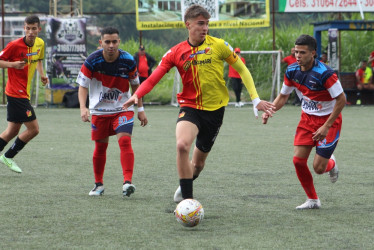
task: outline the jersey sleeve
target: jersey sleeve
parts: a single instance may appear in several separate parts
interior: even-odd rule
[[[292,91],[296,88],[293,85],[292,81],[289,78],[288,72],[286,72],[284,76],[284,80],[280,93],[284,95],[288,95],[292,93]]]
[[[241,60],[238,60],[238,56],[236,56],[236,62],[233,64],[232,65],[234,68],[239,74],[240,75],[244,85],[245,85],[250,95],[251,99],[252,100],[253,100],[260,97],[259,96],[255,87],[255,85],[251,74],[248,69]]]
[[[133,71],[129,72],[129,81],[131,85],[139,85],[140,81],[139,80],[137,67],[136,62],[132,56],[130,55],[132,59],[133,63],[132,68],[131,66],[132,70]]]
[[[76,82],[81,86],[87,88],[88,88],[90,83],[92,79],[93,74],[91,70],[89,69],[92,68],[89,63],[87,63],[86,64],[88,57],[82,66],[80,71],[77,77],[77,78]]]
[[[158,66],[153,72],[138,88],[135,93],[139,99],[140,98],[141,98],[151,91],[154,87],[168,71],[166,67],[162,67]]]
[[[42,45],[41,48],[40,53],[39,60],[43,60],[45,56],[45,44],[43,40],[41,38],[40,40]]]
[[[13,53],[12,52],[13,46],[14,48],[13,43],[9,43],[0,53],[0,60],[7,61],[9,61],[13,58],[11,57]]]

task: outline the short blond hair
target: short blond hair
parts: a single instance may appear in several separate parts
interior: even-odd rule
[[[196,18],[201,15],[205,18],[208,19],[210,19],[211,15],[209,13],[203,6],[196,4],[192,5],[186,10],[184,17],[184,22],[186,22],[188,20]]]

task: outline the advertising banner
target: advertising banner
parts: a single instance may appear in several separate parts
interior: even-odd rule
[[[329,66],[333,69],[337,71],[339,70],[339,66],[338,47],[338,29],[334,29],[329,29],[328,32],[328,58]]]
[[[363,12],[374,12],[374,0],[279,0],[279,12]]]
[[[76,78],[87,55],[86,46],[86,18],[49,18],[47,22],[46,29],[47,40],[46,41],[46,51],[47,73],[50,78],[50,84],[51,88],[65,87],[74,87]]]
[[[211,16],[209,24],[209,29],[243,28],[266,27],[270,26],[270,21],[269,0],[244,0],[240,1],[230,0],[165,0],[161,1],[153,0],[136,0],[136,24],[138,30],[149,30],[168,29],[185,28],[183,17],[186,9],[193,4],[199,4],[205,7],[209,12]]]

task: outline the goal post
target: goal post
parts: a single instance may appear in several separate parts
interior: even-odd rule
[[[273,101],[280,91],[280,87],[281,67],[281,51],[275,50],[273,51],[241,51],[242,56],[244,54],[256,55],[260,56],[261,55],[270,55],[271,63],[271,86],[270,101]],[[255,84],[257,83],[256,79],[254,79]],[[250,68],[253,77],[254,74]]]
[[[254,80],[257,91],[260,92],[259,90],[269,92],[271,93],[265,93],[269,98],[261,98],[264,99],[268,99],[271,101],[273,101],[280,91],[281,78],[281,51],[276,50],[266,51],[247,51],[242,50],[240,55],[245,58],[247,67],[251,73]],[[181,78],[177,70],[175,70],[174,82],[173,86],[173,90],[171,98],[171,105],[178,106],[176,95],[181,91]],[[243,103],[247,104],[253,104],[249,101]],[[247,91],[244,87],[242,92]],[[226,69],[224,74],[227,74]],[[234,103],[229,102],[229,105]],[[228,82],[226,85],[228,86]]]

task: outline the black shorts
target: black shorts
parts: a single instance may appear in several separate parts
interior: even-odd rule
[[[16,98],[8,96],[7,97],[7,121],[16,123],[20,123],[29,122],[37,119],[33,108],[30,103],[29,99],[23,98]]]
[[[179,117],[178,115],[177,123],[180,121],[188,121],[196,125],[199,131],[196,141],[196,147],[203,152],[206,153],[210,152],[213,145],[218,134],[224,118],[225,107],[221,107],[220,109],[213,111],[198,110],[193,108],[186,107],[182,107],[179,112]]]

